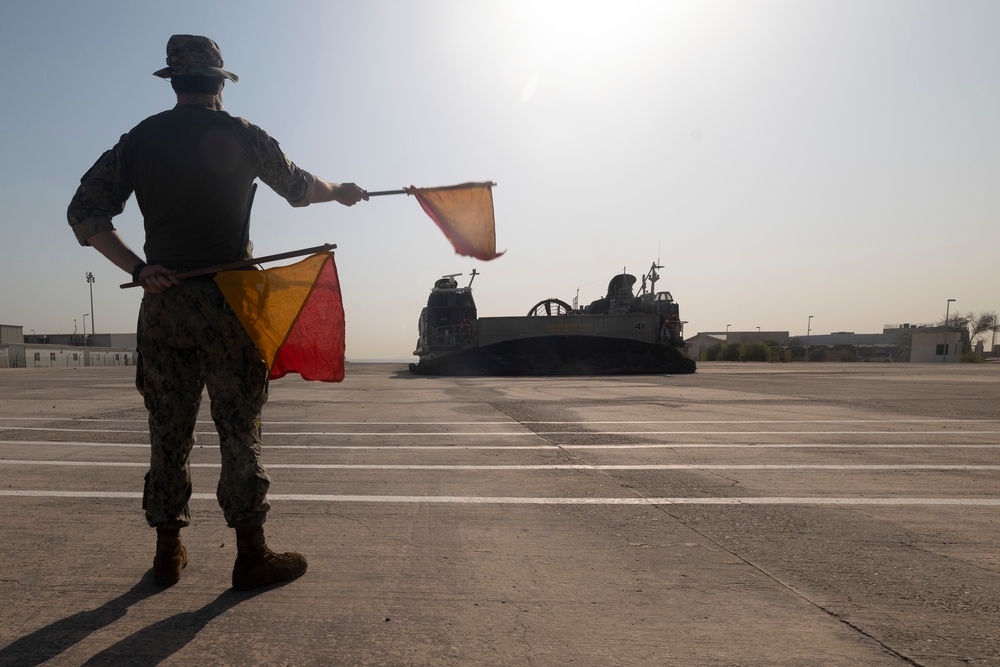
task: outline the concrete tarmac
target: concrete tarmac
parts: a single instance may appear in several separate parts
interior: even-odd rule
[[[220,457],[205,398],[193,458],[192,525],[182,532],[191,561],[177,586],[158,588],[149,578],[156,533],[145,525],[139,502],[148,456],[145,413],[128,368],[0,370],[0,665],[146,665],[553,666],[1000,665],[1000,365],[820,364],[703,364],[695,375],[525,378],[440,378],[411,376],[402,364],[349,364],[346,381],[336,386],[287,378],[274,382],[264,415],[265,459],[272,479],[267,539],[274,549],[302,551],[310,569],[299,581],[243,594],[229,588],[235,545],[214,498]]]

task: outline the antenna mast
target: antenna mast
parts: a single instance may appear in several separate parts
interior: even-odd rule
[[[646,277],[644,277],[644,283],[647,276],[650,282],[650,292],[655,294],[655,285],[660,276],[655,270],[665,268],[659,264],[659,258],[652,264]]]

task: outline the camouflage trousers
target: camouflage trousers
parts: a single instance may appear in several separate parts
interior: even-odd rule
[[[137,327],[138,353],[136,384],[147,408],[151,448],[150,467],[145,479],[143,506],[149,526],[176,528],[190,525],[189,503],[192,492],[190,455],[196,440],[195,430],[203,391],[207,386],[213,420],[221,443],[221,470],[216,496],[229,526],[263,524],[269,505],[266,498],[270,480],[261,462],[261,410],[267,399],[268,379],[267,366],[213,281],[189,280],[160,294],[144,294]]]

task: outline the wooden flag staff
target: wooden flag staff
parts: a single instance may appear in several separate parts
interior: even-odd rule
[[[409,194],[409,190],[404,188],[405,189],[391,190],[380,191],[370,192],[365,193],[370,197],[389,195],[404,194]]]
[[[337,248],[336,244],[322,244],[324,245],[256,258],[252,258],[231,263],[220,265],[174,274],[177,278],[181,279],[213,274],[225,271],[239,269],[274,261],[330,251]],[[137,281],[119,285],[121,289],[141,286]]]
[[[390,190],[370,192],[365,193],[370,197],[387,195],[408,194],[412,194],[416,191],[421,191],[425,192],[434,191],[441,191],[457,189],[465,189],[471,187],[476,187],[483,186],[492,187],[497,184],[494,182],[482,182],[480,183],[469,183],[451,186],[447,186],[426,188],[404,188],[396,190]]]

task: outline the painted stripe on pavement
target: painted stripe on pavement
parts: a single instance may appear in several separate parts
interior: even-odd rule
[[[700,470],[830,470],[853,471],[885,470],[902,471],[991,471],[1000,470],[1000,465],[978,464],[518,464],[514,465],[434,464],[322,464],[270,463],[265,467],[272,469],[325,470],[425,470],[456,471],[534,471],[557,470],[611,471]],[[0,465],[80,467],[135,467],[148,468],[148,462],[88,461],[29,460],[0,459]],[[190,463],[192,468],[221,468],[219,463]]]
[[[998,435],[1000,431],[992,430],[940,430],[924,431],[906,430],[902,431],[890,430],[855,430],[833,431],[828,430],[808,431],[804,430],[724,431],[711,430],[697,431],[539,431],[523,430],[515,432],[508,431],[500,432],[452,432],[448,431],[422,432],[368,432],[346,431],[266,431],[266,436],[389,437],[475,437],[565,436],[570,435],[599,436],[701,435],[922,435],[947,435],[952,436],[963,435]],[[2,427],[3,431],[139,434],[146,434],[148,430],[100,429],[102,430],[40,427]],[[195,435],[204,436],[218,435],[215,430],[209,431],[196,431]]]
[[[265,450],[359,450],[363,451],[424,450],[450,450],[454,451],[475,450],[491,451],[498,450],[619,450],[642,449],[821,449],[829,448],[854,449],[946,448],[981,449],[1000,448],[1000,443],[945,443],[643,443],[621,444],[550,444],[546,443],[527,445],[466,445],[462,444],[442,445],[289,445],[265,444]],[[25,440],[0,440],[0,445],[62,446],[108,448],[149,448],[149,443],[124,443],[77,441]],[[216,443],[196,444],[195,448],[216,447]]]
[[[390,425],[497,425],[524,424],[577,424],[581,425],[604,424],[747,424],[764,423],[768,424],[859,423],[999,423],[1000,419],[913,418],[915,419],[861,419],[743,420],[735,419],[713,420],[594,420],[572,421],[511,420],[489,421],[317,421],[303,420],[298,421],[264,420],[263,425],[365,425],[369,426]],[[0,416],[0,421],[71,421],[85,423],[147,423],[147,419],[128,419],[77,417],[8,417]],[[212,420],[198,420],[196,424],[213,424]]]
[[[269,494],[269,500],[332,503],[459,504],[577,505],[743,505],[910,506],[1000,506],[1000,498],[930,498],[908,497],[738,497],[718,498],[672,497],[644,498],[632,497],[526,497],[468,496],[423,496],[288,494]],[[0,488],[0,497],[120,499],[141,499],[141,492],[12,490]],[[191,500],[216,502],[216,494],[194,493]]]

